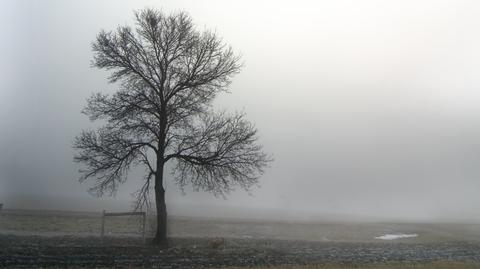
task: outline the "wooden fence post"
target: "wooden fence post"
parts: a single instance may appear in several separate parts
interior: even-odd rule
[[[142,227],[143,231],[143,242],[145,245],[145,240],[146,224],[146,212],[144,212],[143,217],[143,229]]]
[[[101,233],[101,240],[103,244],[104,241],[104,235],[105,219],[105,210],[103,210],[102,215]]]

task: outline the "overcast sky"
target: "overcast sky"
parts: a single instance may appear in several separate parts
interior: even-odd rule
[[[455,218],[478,219],[480,211],[480,52],[480,1],[386,1],[382,0],[288,1],[53,1],[29,1],[7,0],[0,3],[0,201],[7,207],[88,210],[125,210],[129,208],[132,193],[140,183],[141,175],[134,172],[115,198],[96,199],[87,194],[88,183],[77,182],[79,166],[73,162],[72,139],[83,129],[94,127],[80,112],[88,96],[97,91],[113,92],[117,86],[107,84],[108,73],[89,67],[92,59],[91,43],[101,29],[111,30],[119,25],[132,24],[134,10],[152,6],[167,12],[182,10],[190,13],[199,29],[213,29],[242,56],[245,65],[241,73],[234,78],[230,93],[219,96],[215,107],[231,110],[244,110],[258,128],[262,143],[275,160],[261,179],[261,186],[248,194],[242,191],[235,192],[226,200],[208,194],[187,192],[185,196],[167,179],[167,201],[171,214],[198,214],[201,207],[214,211],[199,214],[222,216],[227,208],[248,216],[249,209],[270,210],[284,216],[301,217],[343,215],[423,220]]]

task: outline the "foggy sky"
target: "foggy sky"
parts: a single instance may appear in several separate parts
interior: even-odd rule
[[[451,219],[479,220],[480,204],[480,11],[479,1],[345,1],[69,1],[27,1],[7,0],[0,3],[0,201],[7,207],[88,210],[126,210],[142,175],[134,171],[114,198],[93,198],[86,191],[88,183],[78,184],[78,165],[73,163],[72,140],[81,130],[95,127],[80,112],[92,92],[113,92],[117,86],[107,83],[108,72],[91,68],[91,43],[100,29],[113,30],[119,25],[132,24],[133,10],[149,7],[159,8],[166,12],[184,10],[190,13],[199,29],[213,29],[241,55],[245,65],[241,73],[234,78],[230,94],[222,94],[215,103],[218,109],[244,110],[258,128],[262,143],[275,159],[251,194],[240,191],[234,193],[226,200],[204,193],[182,193],[167,179],[167,201],[171,214],[199,214],[199,208],[213,211],[200,214],[221,216],[228,211],[248,216],[248,209],[270,210],[284,216],[305,217],[344,215],[420,220]]]

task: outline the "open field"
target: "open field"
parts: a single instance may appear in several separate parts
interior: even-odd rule
[[[101,220],[99,213],[42,212],[3,210],[0,217],[0,267],[69,267],[162,268],[218,268],[227,266],[258,267],[256,266],[316,265],[320,267],[306,267],[307,269],[320,268],[363,268],[358,266],[367,264],[388,264],[388,267],[380,267],[373,265],[364,268],[414,268],[422,269],[431,268],[439,268],[439,261],[452,267],[445,268],[480,268],[480,224],[428,224],[388,223],[296,223],[229,220],[193,219],[173,217],[170,222],[171,247],[166,250],[143,244],[139,232],[141,228],[140,219],[131,217],[109,219],[106,224],[107,236],[103,244],[99,237]],[[416,233],[419,237],[394,240],[379,240],[373,238],[386,233]],[[211,239],[223,237],[225,243],[217,247],[211,245]],[[337,267],[321,267],[329,264],[336,264]],[[402,263],[399,267],[391,263]]]
[[[341,265],[317,265],[295,266],[288,266],[266,267],[258,267],[255,269],[321,269],[381,269],[479,269],[479,264],[474,263],[452,262],[429,262],[427,263],[395,263],[381,264],[359,265],[355,266]],[[240,269],[240,267],[231,267],[230,269]]]
[[[398,262],[402,263],[443,261],[452,262],[468,262],[477,263],[480,269],[480,243],[457,242],[447,243],[362,243],[298,241],[285,240],[237,239],[228,239],[226,245],[212,249],[207,238],[173,238],[169,249],[161,249],[148,245],[142,244],[140,239],[129,237],[109,237],[103,244],[96,237],[60,236],[43,237],[39,236],[28,236],[0,235],[0,268],[7,267],[73,267],[88,268],[92,267],[137,268],[217,268],[229,266],[253,267],[264,266],[338,264],[345,266],[378,263],[387,263]]]
[[[435,242],[472,241],[480,242],[480,223],[471,224],[449,223],[394,223],[340,222],[287,222],[263,220],[223,219],[206,219],[169,216],[169,235],[175,237],[210,237],[271,239],[334,242],[379,242],[375,237],[387,234],[397,233],[418,234],[418,237],[395,240],[395,242],[422,243]],[[83,212],[4,210],[0,212],[0,233],[20,235],[81,236],[96,236],[100,235],[101,219],[101,213]],[[107,235],[118,236],[139,236],[141,229],[141,218],[129,216],[107,218],[105,227]],[[154,218],[150,217],[147,226],[147,231],[151,237],[155,228]]]

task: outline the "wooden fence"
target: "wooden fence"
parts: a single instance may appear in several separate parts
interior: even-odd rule
[[[146,223],[146,212],[122,212],[108,213],[104,210],[103,209],[102,215],[101,234],[102,243],[104,239],[105,227],[105,217],[125,216],[142,216],[142,238],[144,243],[145,243]]]

